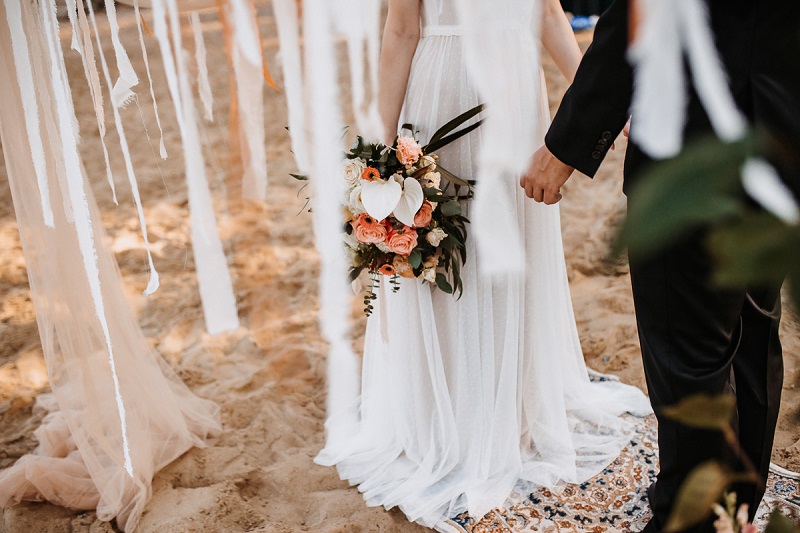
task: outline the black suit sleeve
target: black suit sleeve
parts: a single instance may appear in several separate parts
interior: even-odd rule
[[[633,71],[626,58],[628,43],[628,0],[616,0],[598,20],[593,41],[582,60],[573,83],[565,95],[545,139],[546,146],[558,159],[593,178],[607,152],[627,121],[633,88]]]

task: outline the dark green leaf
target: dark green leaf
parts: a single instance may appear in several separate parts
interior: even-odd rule
[[[764,533],[794,533],[800,531],[800,528],[797,527],[792,520],[783,515],[780,511],[776,510],[771,515],[767,526],[764,531]]]
[[[428,144],[423,150],[426,153],[433,153],[473,131],[479,127],[485,121],[481,120],[463,129]]]
[[[452,216],[461,214],[461,206],[458,202],[454,200],[450,200],[440,205],[439,207],[445,216]]]
[[[288,174],[295,179],[301,181],[308,181],[308,176],[299,174],[292,173]]]
[[[484,105],[481,104],[463,113],[445,124],[436,131],[429,140],[429,145],[440,139],[461,125],[480,113],[484,109]]]
[[[436,283],[439,289],[448,294],[453,294],[453,287],[449,284],[445,275],[441,273],[437,273],[436,278]]]
[[[440,165],[437,165],[437,169],[444,178],[455,185],[460,186],[470,187],[468,182],[456,176],[452,173]],[[458,195],[458,189],[456,193]]]
[[[412,268],[417,269],[420,265],[422,261],[422,255],[419,250],[415,249],[411,253],[408,258],[409,263],[411,264]]]

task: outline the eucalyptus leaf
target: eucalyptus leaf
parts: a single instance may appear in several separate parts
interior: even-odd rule
[[[711,516],[713,504],[719,501],[726,489],[735,478],[728,470],[715,461],[709,461],[698,466],[689,474],[678,492],[675,503],[665,527],[663,531],[670,533],[682,531],[702,522]]]
[[[675,405],[662,408],[661,412],[666,416],[685,425],[697,428],[716,430],[723,430],[729,426],[733,416],[735,407],[735,398],[727,394],[712,396],[704,394],[698,394],[687,397]]]

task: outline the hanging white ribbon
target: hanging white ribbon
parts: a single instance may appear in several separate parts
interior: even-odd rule
[[[198,88],[200,97],[203,104],[206,120],[213,121],[213,98],[209,81],[206,54],[206,50],[201,23],[197,11],[192,11],[190,17],[193,32],[196,56],[195,56],[198,73]]]
[[[168,156],[166,151],[162,126],[160,120],[157,102],[153,87],[153,83],[149,64],[149,60],[144,40],[142,28],[142,17],[138,0],[134,0],[134,6],[141,51],[148,79],[150,93],[153,104],[155,118],[160,135],[159,152],[162,159],[166,160]]]
[[[238,102],[239,128],[240,143],[245,147],[243,160],[242,197],[246,199],[257,200],[265,200],[267,189],[267,166],[265,132],[264,103],[263,95],[265,83],[262,64],[254,65],[247,60],[243,50],[235,43],[233,53],[233,62]]]
[[[135,95],[131,89],[138,84],[138,78],[132,66],[126,51],[119,38],[119,25],[117,20],[116,11],[114,0],[106,0],[105,4],[107,18],[110,26],[112,43],[114,49],[119,76],[111,91],[111,96],[112,102],[115,108],[124,107]]]
[[[50,202],[50,196],[45,165],[44,150],[39,125],[39,115],[27,41],[23,28],[20,0],[7,0],[6,5],[6,12],[12,45],[12,50],[16,67],[16,75],[22,98],[25,126],[40,195],[40,202],[44,223],[49,227],[54,227],[53,211]]]
[[[101,90],[89,25],[87,20],[85,11],[81,0],[66,0],[70,20],[73,30],[73,48],[80,54],[84,69],[84,73],[90,90],[101,142],[106,170],[106,178],[111,189],[114,203],[118,206],[115,184],[111,168],[109,156],[105,139],[106,132],[102,90]]]
[[[51,68],[50,77],[52,81],[58,117],[58,127],[65,166],[67,174],[67,191],[74,219],[74,223],[91,294],[107,347],[109,364],[113,381],[123,445],[123,461],[126,472],[133,478],[133,469],[127,430],[126,412],[121,392],[104,304],[95,249],[94,235],[77,144],[77,138],[74,127],[74,110],[69,85],[64,72],[63,57],[61,52],[58,25],[56,19],[56,6],[54,0],[47,0],[41,3],[41,7]]]
[[[248,5],[247,0],[229,0],[232,16],[232,23],[235,33],[235,40],[245,59],[253,65],[262,66],[262,56],[261,42],[258,34],[258,30],[254,24],[250,5]]]
[[[336,63],[332,36],[333,12],[338,6],[328,0],[305,0],[304,7],[305,62],[308,87],[307,93],[313,158],[311,164],[313,216],[316,246],[320,254],[322,266],[320,278],[320,316],[322,332],[331,347],[328,356],[328,396],[326,428],[327,440],[325,448],[315,459],[321,464],[334,464],[339,456],[344,453],[357,428],[360,385],[358,362],[347,337],[350,299],[347,283],[347,265],[341,240],[341,199],[344,195],[344,182],[340,173],[342,155],[340,133],[342,124],[338,104]]]
[[[280,53],[283,71],[283,78],[284,92],[287,102],[289,130],[294,158],[301,174],[308,174],[310,167],[308,153],[308,146],[305,117],[304,89],[300,49],[298,17],[296,0],[273,0],[273,8],[277,26],[280,46]]]
[[[159,276],[154,264],[141,199],[129,148],[123,126],[118,107],[112,106],[113,117],[122,153],[128,179],[131,189],[144,241],[150,272],[149,282],[143,293],[147,295],[153,294],[159,288]],[[87,2],[96,41],[103,74],[109,91],[113,91],[112,81],[99,33],[91,1]]]
[[[217,229],[196,122],[194,103],[183,53],[178,11],[174,0],[155,0],[153,4],[154,32],[161,48],[163,64],[181,135],[189,195],[192,241],[201,298],[207,329],[212,335],[237,328],[239,324],[233,287],[227,262]],[[173,40],[171,45],[168,34],[166,9],[169,11],[170,32]]]
[[[637,36],[628,51],[628,57],[634,67],[634,93],[631,108],[633,126],[631,130],[632,139],[650,156],[659,159],[676,156],[681,150],[686,117],[687,91],[684,66],[684,52],[688,61],[694,86],[715,131],[723,140],[732,141],[742,137],[747,129],[746,120],[737,107],[728,86],[724,69],[714,44],[707,7],[701,0],[640,0],[642,16]]]

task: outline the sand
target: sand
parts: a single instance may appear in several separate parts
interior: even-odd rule
[[[205,449],[193,449],[157,475],[153,484],[153,497],[141,521],[139,532],[423,532],[398,512],[366,507],[358,492],[339,479],[333,469],[317,466],[311,461],[323,444],[326,345],[317,326],[319,261],[313,246],[310,214],[303,212],[303,195],[289,173],[295,169],[289,153],[284,96],[269,91],[266,106],[270,185],[268,202],[261,204],[239,202],[235,184],[223,173],[229,162],[227,154],[229,87],[220,26],[213,13],[204,16],[216,122],[204,126],[203,138],[222,236],[232,270],[242,327],[231,333],[212,338],[205,333],[189,239],[187,196],[178,134],[155,40],[146,38],[170,157],[166,162],[157,157],[157,132],[148,95],[143,90],[138,102],[122,112],[137,171],[157,267],[161,275],[161,289],[149,299],[140,295],[147,282],[145,255],[113,128],[108,136],[121,205],[114,207],[97,148],[99,138],[78,55],[68,49],[66,24],[62,38],[83,138],[82,153],[131,302],[149,339],[197,394],[221,404],[224,432]],[[600,371],[616,373],[629,383],[644,387],[627,268],[624,261],[606,261],[607,249],[626,206],[621,190],[621,164],[625,143],[622,138],[594,181],[576,175],[565,188],[562,216],[566,254],[577,321],[587,364]],[[37,445],[32,433],[41,419],[31,411],[36,396],[49,390],[4,165],[0,161],[0,468],[8,466]],[[785,467],[800,471],[800,325],[797,316],[788,312],[782,328],[786,355],[786,387],[773,460]],[[41,502],[3,511],[0,532],[114,532],[114,525],[100,522],[92,512],[75,512]],[[144,75],[131,9],[120,8],[122,35],[139,75]],[[266,8],[260,15],[269,64],[280,85],[274,21]],[[566,83],[548,59],[546,66],[552,107],[558,105]],[[365,321],[355,300],[353,331],[355,346],[361,345]],[[586,48],[592,35],[580,34],[581,45]]]

